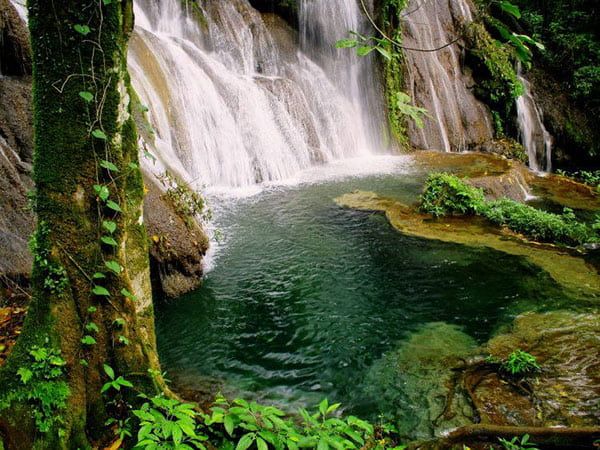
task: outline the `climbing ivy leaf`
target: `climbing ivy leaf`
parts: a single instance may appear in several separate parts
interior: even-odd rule
[[[84,36],[85,36],[91,32],[91,31],[89,27],[90,26],[77,24],[72,27],[76,30],[75,31]]]
[[[79,92],[79,96],[84,100],[89,103],[93,101],[94,97],[92,93],[88,91],[81,91],[83,92]]]
[[[103,368],[108,377],[112,380],[114,380],[115,376],[115,374],[113,368],[106,364],[105,365],[104,363]]]
[[[109,200],[106,204],[107,207],[117,212],[122,212],[122,210],[118,204],[113,201]]]
[[[119,342],[124,345],[126,345],[126,346],[130,344],[130,341],[124,336],[120,335],[119,338]]]
[[[96,272],[92,277],[94,279],[102,279],[106,278],[106,276],[105,274],[100,272]],[[95,308],[94,311],[89,311],[89,309],[87,310],[90,312],[95,312]],[[94,307],[89,307],[92,308]]]
[[[94,185],[93,187],[95,191],[98,196],[102,201],[106,201],[109,197],[110,193],[107,187],[103,185]]]
[[[103,221],[102,225],[105,230],[112,234],[116,231],[117,225],[115,222],[111,221]]]
[[[106,261],[105,264],[106,267],[117,274],[119,274],[121,273],[123,269],[122,267],[118,262],[114,261]]]
[[[96,129],[92,131],[92,136],[98,139],[105,140],[105,141],[107,140],[107,136],[106,135],[103,131],[99,129]]]
[[[97,311],[97,308],[93,306],[89,306],[91,307],[87,307],[89,308],[87,309],[88,313],[93,313]]]
[[[99,332],[99,328],[98,327],[94,322],[89,322],[85,327],[88,332],[92,332],[95,333]]]
[[[109,161],[105,160],[101,160],[100,165],[102,167],[110,171],[114,172],[118,172],[119,170],[115,164]]]
[[[86,335],[81,339],[81,343],[85,345],[93,345],[97,343],[97,342],[92,336],[88,335]]]
[[[96,286],[92,289],[92,293],[98,296],[110,296],[110,292],[105,288],[101,286]]]
[[[114,247],[118,247],[118,244],[115,239],[109,236],[102,236],[101,239],[102,242],[106,244]]]
[[[118,318],[114,320],[113,323],[116,327],[122,328],[125,324],[125,320],[122,318]]]
[[[137,301],[137,298],[131,293],[126,289],[124,287],[121,291],[121,294],[127,298],[133,301]]]

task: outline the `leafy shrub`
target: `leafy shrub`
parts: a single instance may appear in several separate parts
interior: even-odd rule
[[[437,217],[448,215],[461,215],[476,214],[485,202],[484,194],[482,190],[469,185],[459,178],[453,175],[446,173],[433,173],[429,177],[426,183],[425,189],[421,197],[421,203],[420,207],[421,211]]]
[[[536,241],[554,243],[573,246],[600,241],[597,227],[578,222],[572,210],[565,208],[563,214],[549,213],[509,199],[503,199],[492,201],[486,201],[482,190],[471,186],[463,180],[453,175],[445,173],[434,173],[429,176],[423,193],[420,199],[420,210],[436,217],[451,215],[462,215],[477,214],[485,217],[494,224],[507,227],[515,232],[523,234]]]
[[[541,368],[537,361],[536,357],[519,349],[512,352],[501,364],[501,369],[509,374],[517,376],[523,375],[535,372]]]
[[[137,436],[137,443],[134,448],[148,450],[161,449],[206,449],[203,442],[207,440],[206,436],[198,432],[198,426],[197,419],[199,415],[194,409],[193,405],[166,398],[162,396],[155,396],[142,405],[140,409],[134,410],[133,414],[140,420]]]
[[[513,231],[523,234],[536,241],[562,244],[570,246],[580,245],[597,240],[597,234],[587,225],[577,221],[570,209],[566,208],[563,214],[549,213],[509,199],[502,199],[486,203],[481,213],[490,221],[501,226],[506,226]]]
[[[141,421],[135,449],[153,450],[158,448],[165,449],[215,448],[242,450],[253,448],[264,450],[271,448],[278,450],[296,450],[300,448],[316,448],[322,450],[334,449],[338,450],[368,448],[378,450],[393,449],[400,450],[405,447],[396,446],[390,437],[381,437],[387,433],[382,429],[375,441],[373,425],[354,416],[343,418],[335,416],[341,404],[331,404],[324,399],[313,414],[304,409],[300,409],[296,421],[274,406],[265,406],[239,399],[230,402],[222,396],[218,396],[208,415],[197,413],[191,405],[159,397],[151,398],[139,409],[132,412]]]
[[[529,434],[524,434],[521,439],[514,437],[509,441],[505,439],[500,438],[499,440],[505,450],[539,450],[534,443],[529,441]]]
[[[67,383],[63,379],[66,363],[58,350],[48,347],[32,346],[28,353],[31,359],[29,365],[18,368],[17,373],[20,379],[20,387],[12,391],[4,398],[0,399],[0,410],[8,408],[14,402],[22,404],[28,404],[31,408],[31,413],[39,432],[46,433],[55,427],[60,427],[64,421],[58,412],[66,407],[66,402],[69,392]]]
[[[563,171],[559,169],[556,174],[571,178],[577,181],[592,187],[596,187],[600,191],[600,170],[590,171],[583,171],[569,172]]]

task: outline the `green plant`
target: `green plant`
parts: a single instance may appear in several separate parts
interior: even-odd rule
[[[48,241],[49,230],[47,225],[42,220],[38,225],[36,231],[32,236],[29,243],[30,250],[34,256],[34,261],[35,265],[43,277],[43,285],[44,289],[51,293],[56,295],[61,293],[65,289],[68,284],[67,274],[64,268],[55,261],[50,252]]]
[[[576,246],[600,241],[600,230],[595,224],[589,225],[578,221],[572,210],[565,208],[562,214],[549,213],[507,198],[491,201],[486,201],[482,190],[469,185],[466,181],[450,174],[444,173],[434,173],[429,176],[423,193],[420,199],[420,211],[437,217],[449,215],[464,215],[475,214],[483,216],[496,225],[505,226],[514,232],[521,233],[531,239],[541,242],[546,242],[572,246]]]
[[[485,202],[484,194],[482,190],[471,186],[459,178],[453,175],[445,173],[433,173],[428,178],[423,192],[420,199],[420,210],[425,213],[430,214],[436,217],[455,214],[460,215],[476,214],[482,207]]]
[[[137,433],[137,442],[134,448],[147,450],[168,449],[205,449],[204,443],[208,438],[199,432],[198,419],[199,415],[191,404],[181,402],[161,396],[156,396],[148,399],[139,409],[133,410],[133,415],[139,419],[139,429]]]
[[[186,183],[177,176],[172,174],[166,170],[162,175],[158,176],[159,181],[166,187],[166,196],[171,202],[179,216],[185,221],[186,225],[191,226],[198,215],[202,220],[207,221],[211,219],[211,211],[206,206],[204,199],[200,193],[195,191]]]
[[[510,354],[501,364],[501,369],[509,374],[518,376],[532,373],[541,369],[541,368],[537,361],[536,357],[524,351],[517,349]]]
[[[505,450],[539,450],[534,443],[529,441],[529,435],[525,434],[519,439],[518,437],[514,437],[509,441],[505,439],[499,438],[500,443],[501,443]]]
[[[114,370],[106,364],[102,365],[104,370],[109,379],[109,381],[105,383],[101,389],[101,394],[111,390],[120,391],[123,387],[132,388],[133,384],[127,380],[122,376],[116,377]]]
[[[549,213],[509,199],[502,199],[486,203],[480,212],[491,222],[501,226],[505,226],[516,232],[521,233],[536,241],[554,243],[570,246],[576,246],[591,242],[598,241],[598,233],[585,223],[578,222],[570,210],[566,208],[563,214]]]
[[[59,412],[66,407],[66,402],[69,392],[67,383],[63,380],[66,364],[59,351],[50,347],[32,346],[29,351],[30,361],[27,366],[20,367],[17,371],[20,380],[20,387],[10,392],[5,398],[0,399],[0,410],[5,409],[15,402],[26,403],[31,406],[31,413],[39,432],[46,433],[56,427],[60,428],[63,422],[63,418]]]

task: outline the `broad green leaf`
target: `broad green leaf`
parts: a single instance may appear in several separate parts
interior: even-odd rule
[[[73,27],[75,31],[84,36],[85,36],[91,32],[91,31],[89,27],[90,26],[77,24]]]
[[[114,172],[118,172],[119,170],[115,164],[107,160],[101,160],[100,162],[100,166],[110,171]]]
[[[234,426],[234,421],[232,416],[227,414],[224,418],[224,426],[227,433],[231,436],[233,436]]]
[[[110,296],[110,292],[105,288],[101,286],[96,285],[92,290],[92,293],[98,296]]]
[[[121,273],[123,269],[122,267],[119,263],[115,261],[110,260],[105,262],[105,266],[110,270],[117,274],[119,274]]]
[[[81,340],[81,343],[85,345],[92,345],[96,344],[96,339],[89,335],[85,335]]]
[[[89,103],[93,101],[94,97],[92,93],[87,91],[81,91],[83,92],[79,92],[79,96],[84,100]]]
[[[121,208],[118,204],[111,200],[108,200],[106,204],[106,206],[110,209],[120,213],[122,213],[122,209]]]
[[[236,450],[246,450],[251,446],[257,436],[253,433],[249,433],[244,435],[243,435],[241,439],[239,441],[236,447]]]
[[[107,137],[106,135],[103,131],[99,129],[96,129],[92,131],[92,136],[98,139],[107,141]]]
[[[109,197],[110,193],[108,187],[103,185],[94,185],[93,188],[97,195],[102,201],[106,201]]]
[[[92,277],[94,279],[102,279],[106,278],[106,276],[105,274],[100,272],[96,272]],[[89,311],[89,309],[88,307],[88,312],[95,312],[95,308],[94,309],[94,311]],[[89,307],[91,308],[93,308],[93,307]]]
[[[115,222],[111,221],[103,221],[102,225],[105,230],[112,234],[116,231],[117,227],[117,225]]]
[[[107,376],[112,380],[114,380],[115,376],[114,369],[110,366],[104,363],[103,368]]]
[[[357,48],[357,52],[358,56],[364,57],[371,53],[374,49],[374,47],[366,46],[361,46]]]
[[[354,48],[358,45],[358,41],[355,39],[341,39],[336,42],[336,48],[341,48],[339,49],[348,48]]]
[[[508,1],[502,1],[498,4],[500,4],[500,8],[505,12],[511,15],[517,19],[521,19],[521,13],[519,7]]]
[[[93,322],[89,322],[85,327],[85,329],[89,332],[97,333],[99,330],[98,326]]]
[[[258,450],[268,450],[268,446],[267,444],[262,438],[258,437],[256,440],[256,442]]]
[[[115,240],[115,239],[110,236],[102,236],[101,239],[101,241],[105,244],[115,247],[118,247],[118,243]]]

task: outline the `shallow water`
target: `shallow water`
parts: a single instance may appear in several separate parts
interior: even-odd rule
[[[408,173],[403,162],[398,162],[397,173],[320,181],[310,184],[273,187],[251,197],[232,199],[214,197],[216,224],[226,238],[211,262],[213,267],[200,290],[159,308],[157,316],[158,344],[163,367],[188,387],[199,386],[207,376],[224,381],[228,393],[288,404],[308,405],[324,397],[341,402],[355,412],[372,417],[380,412],[374,388],[379,382],[371,369],[388,352],[398,349],[412,334],[437,321],[455,325],[480,344],[521,311],[552,308],[566,301],[561,289],[548,276],[522,258],[483,248],[474,248],[404,236],[395,231],[382,215],[347,210],[334,205],[333,198],[356,189],[366,189],[410,203],[415,201],[424,180],[425,172]],[[437,338],[444,340],[443,331]]]

